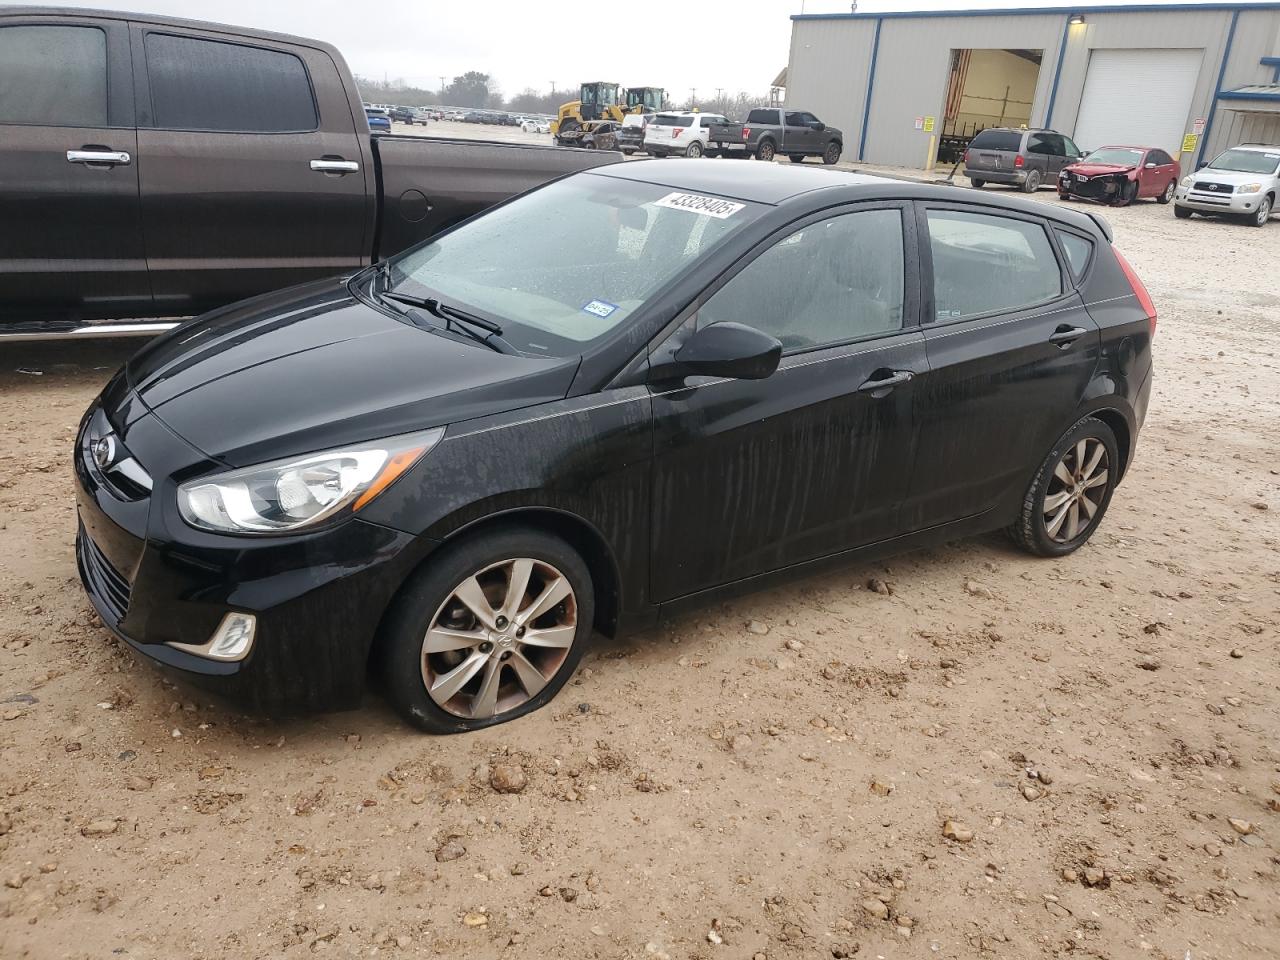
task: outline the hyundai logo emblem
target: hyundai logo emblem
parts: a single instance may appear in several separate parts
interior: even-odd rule
[[[113,437],[109,436],[96,440],[92,446],[92,455],[95,463],[101,469],[106,469],[113,461],[115,457],[115,443]]]

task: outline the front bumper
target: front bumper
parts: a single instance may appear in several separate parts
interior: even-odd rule
[[[87,417],[74,456],[78,510],[77,561],[82,583],[103,622],[140,655],[191,685],[254,711],[278,715],[355,707],[361,701],[369,652],[382,615],[406,576],[430,551],[435,543],[356,518],[301,536],[233,537],[206,534],[186,526],[177,513],[175,480],[156,466],[190,459],[191,451],[148,412],[127,425],[113,424],[119,438],[156,479],[154,492],[140,498],[120,489],[86,456],[91,417]],[[254,643],[245,659],[235,662],[213,660],[173,647],[206,644],[229,611],[252,613],[257,619]]]
[[[1255,213],[1266,192],[1243,194],[1213,193],[1179,185],[1175,193],[1174,203],[1178,206],[1204,212],[1214,212],[1243,215]]]
[[[1082,180],[1079,176],[1067,174],[1059,177],[1058,182],[1059,193],[1103,203],[1114,203],[1123,199],[1125,188],[1131,181],[1123,175],[1109,174],[1101,174]]]

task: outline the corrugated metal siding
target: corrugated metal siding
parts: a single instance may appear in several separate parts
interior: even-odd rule
[[[796,21],[793,33],[785,101],[789,108],[810,111],[829,125],[839,128],[845,136],[844,159],[852,159],[855,155],[860,130],[874,31],[874,20],[846,20],[842,21]]]
[[[1062,12],[1009,16],[995,12],[989,16],[886,18],[883,22],[867,144],[867,162],[919,166],[925,161],[928,137],[913,126],[915,116],[935,115],[941,125],[952,48],[1045,50],[1032,113],[1032,124],[1044,123],[1065,21]],[[1052,127],[1072,135],[1092,48],[1200,48],[1205,52],[1187,117],[1188,133],[1195,117],[1208,117],[1232,14],[1232,10],[1194,10],[1124,11],[1088,12],[1086,24],[1070,27],[1052,119]],[[845,131],[847,159],[856,151],[875,17],[870,16],[847,19],[794,21],[787,104],[812,111]],[[1261,56],[1276,55],[1280,37],[1280,10],[1243,10],[1240,15],[1223,88],[1270,80],[1270,71],[1258,63]],[[1206,149],[1216,151],[1226,145],[1233,133],[1221,106]]]
[[[1205,154],[1205,159],[1209,160],[1222,150],[1228,147],[1248,142],[1280,145],[1280,113],[1244,113],[1220,109],[1220,114],[1217,122],[1222,131],[1221,146],[1208,150]],[[1215,135],[1214,140],[1220,141]]]

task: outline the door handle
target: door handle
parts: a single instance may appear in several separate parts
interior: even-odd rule
[[[889,371],[876,371],[876,373],[885,373],[886,375],[882,377],[868,379],[858,386],[857,391],[863,393],[869,393],[874,395],[883,396],[897,386],[908,382],[913,379],[914,373],[910,371]]]
[[[1087,333],[1086,329],[1079,327],[1070,327],[1064,324],[1059,326],[1049,338],[1050,342],[1062,347],[1068,346]]]
[[[312,159],[310,163],[310,169],[317,172],[328,173],[337,173],[341,174],[358,172],[360,168],[359,162],[328,158]]]
[[[119,165],[126,165],[131,163],[131,156],[128,152],[93,149],[66,150],[66,158],[69,163]]]

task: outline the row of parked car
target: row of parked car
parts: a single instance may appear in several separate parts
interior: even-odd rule
[[[1187,220],[1196,213],[1238,216],[1257,228],[1268,224],[1280,192],[1280,146],[1248,142],[1225,151],[1193,173],[1182,177],[1180,164],[1166,150],[1148,146],[1110,145],[1085,153],[1066,135],[1047,129],[987,128],[976,135],[964,153],[965,172],[972,186],[980,189],[990,182],[1015,186],[1028,193],[1054,182],[1062,200],[1083,199],[1122,207],[1146,197],[1164,205],[1173,202],[1176,217]]]

